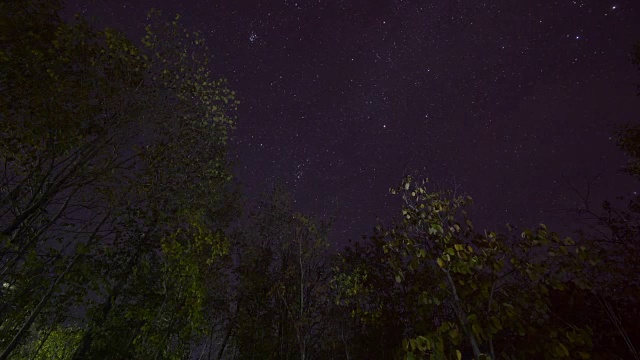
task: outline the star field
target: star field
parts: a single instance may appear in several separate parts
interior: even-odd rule
[[[339,245],[370,231],[377,217],[388,220],[398,212],[399,200],[388,195],[388,188],[396,185],[404,174],[427,176],[437,184],[470,194],[476,201],[477,222],[493,227],[509,222],[532,227],[541,221],[562,228],[566,219],[561,210],[577,206],[579,200],[566,184],[584,186],[584,179],[602,175],[592,186],[593,201],[637,190],[630,180],[617,172],[626,160],[610,138],[617,125],[640,120],[640,103],[634,86],[640,79],[629,57],[633,42],[640,41],[640,4],[633,1],[374,1],[153,1],[113,1],[68,1],[68,12],[95,16],[98,24],[113,26],[139,39],[147,9],[157,7],[168,13],[181,12],[186,25],[203,33],[213,54],[213,73],[226,77],[241,101],[233,146],[238,162],[236,172],[250,198],[268,189],[272,183],[284,183],[292,192],[300,210],[324,216],[337,215],[333,241]]]

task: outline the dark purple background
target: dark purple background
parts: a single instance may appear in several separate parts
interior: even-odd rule
[[[476,223],[499,228],[506,222],[534,227],[540,220],[567,232],[563,210],[580,204],[566,183],[585,189],[585,179],[603,172],[592,188],[593,200],[627,194],[637,189],[629,178],[617,173],[626,160],[610,138],[617,124],[640,121],[640,102],[633,83],[640,82],[640,76],[629,60],[633,42],[640,41],[640,2],[631,0],[613,1],[528,0],[472,1],[303,1],[202,1],[68,1],[68,13],[80,13],[139,38],[148,9],[154,7],[183,14],[184,24],[204,34],[213,53],[214,73],[227,78],[241,99],[234,149],[239,159],[237,173],[251,199],[277,180],[289,186],[300,210],[322,215],[338,214],[332,241],[339,245],[370,231],[377,217],[387,220],[399,213],[399,202],[388,194],[388,187],[397,185],[403,174],[417,171],[441,184],[470,194],[476,199]]]

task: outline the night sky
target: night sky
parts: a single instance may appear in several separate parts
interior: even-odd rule
[[[166,14],[181,13],[185,25],[204,34],[213,56],[213,74],[227,78],[241,100],[232,151],[238,158],[237,176],[252,199],[275,183],[286,184],[295,196],[297,209],[323,216],[337,214],[332,241],[339,246],[372,230],[377,216],[387,221],[399,213],[399,200],[387,193],[406,173],[427,176],[437,183],[475,197],[475,222],[500,230],[505,222],[533,227],[542,221],[563,231],[568,232],[566,209],[575,208],[580,201],[567,184],[586,190],[586,181],[601,173],[590,189],[593,202],[639,190],[630,179],[618,172],[626,160],[610,137],[618,124],[640,121],[640,98],[636,96],[640,75],[630,60],[631,45],[640,40],[640,3],[636,0],[610,1],[531,0],[467,1],[350,1],[300,0],[238,1],[150,1],[69,1],[67,11],[97,18],[97,26],[110,25],[139,40],[149,7],[161,8]]]

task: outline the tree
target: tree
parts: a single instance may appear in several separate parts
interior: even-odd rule
[[[518,239],[494,232],[476,233],[464,209],[472,200],[445,191],[428,192],[426,182],[416,183],[409,177],[404,179],[400,187],[390,190],[392,194],[401,194],[403,200],[402,221],[389,228],[378,226],[371,242],[381,249],[382,256],[371,260],[389,264],[384,266],[364,266],[343,275],[340,282],[353,285],[345,287],[345,293],[376,292],[366,287],[375,284],[367,281],[371,275],[384,279],[379,285],[383,292],[402,284],[402,291],[393,290],[406,296],[399,306],[408,312],[400,313],[404,339],[401,343],[407,358],[428,357],[433,359],[490,358],[540,358],[589,357],[590,330],[584,326],[565,322],[562,315],[553,312],[550,296],[551,291],[564,291],[570,286],[586,291],[589,283],[581,276],[581,270],[588,264],[589,256],[584,247],[578,246],[570,238],[562,239],[541,224],[535,231],[524,230]],[[357,305],[361,310],[376,304],[370,301]],[[392,273],[372,275],[372,269],[380,269]]]
[[[631,175],[636,177],[640,176],[640,124],[624,123],[618,130],[615,135],[615,137],[617,144],[629,157],[628,164],[624,169],[624,171]],[[631,60],[632,64],[636,65],[640,72],[640,42],[637,42],[631,54]],[[637,84],[639,91],[640,89],[640,83]],[[638,94],[640,97],[640,92]]]
[[[384,243],[375,237],[359,242],[353,242],[339,254],[339,260],[334,269],[332,284],[335,290],[337,307],[343,315],[341,334],[345,332],[343,344],[353,359],[376,358],[376,357],[388,359],[402,357],[402,339],[412,326],[407,319],[417,320],[420,315],[417,300],[421,292],[416,292],[419,286],[408,286],[422,280],[428,281],[429,274],[418,271],[407,275],[404,282],[396,282],[392,262],[392,254],[384,251]]]
[[[589,318],[593,328],[599,329],[594,334],[594,351],[619,358],[629,358],[640,359],[640,354],[635,345],[640,339],[636,334],[640,334],[640,282],[638,262],[640,255],[640,196],[619,197],[614,201],[604,201],[600,210],[591,207],[588,195],[584,196],[574,188],[583,201],[583,206],[578,210],[580,227],[578,230],[579,242],[593,249],[601,259],[596,265],[589,268],[588,272],[593,280],[593,293],[584,300],[585,312],[589,311]],[[617,144],[628,156],[628,163],[622,170],[636,179],[640,176],[640,125],[628,123],[621,126],[615,134]],[[640,42],[633,47],[632,62],[640,68]]]
[[[80,359],[129,348],[129,355],[169,357],[187,351],[197,334],[204,332],[203,303],[214,262],[228,250],[224,229],[235,214],[235,198],[226,153],[227,134],[234,120],[228,115],[235,107],[234,93],[226,88],[224,80],[213,79],[207,69],[206,50],[199,35],[184,31],[176,20],[163,23],[155,11],[140,49],[115,30],[94,31],[81,19],[71,25],[58,18],[59,4],[55,1],[42,0],[26,2],[3,2],[0,6],[3,49],[0,53],[0,119],[3,128],[0,159],[3,170],[0,176],[0,280],[17,290],[2,293],[0,332],[1,359],[23,346],[33,326],[40,335],[70,320],[85,330],[74,356]],[[81,309],[87,317],[74,318],[72,309]],[[105,347],[109,335],[113,335],[112,348]],[[136,346],[117,347],[134,341]]]
[[[330,224],[292,211],[290,197],[283,189],[277,188],[260,202],[245,228],[250,229],[238,237],[236,249],[238,289],[237,302],[239,310],[235,333],[235,341],[241,358],[254,358],[289,357],[308,359],[322,353],[328,336],[328,327],[323,322],[332,300],[330,293],[330,257],[327,238]]]

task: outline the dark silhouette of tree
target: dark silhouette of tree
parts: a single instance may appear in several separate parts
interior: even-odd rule
[[[198,338],[206,334],[203,303],[213,263],[229,250],[224,230],[235,213],[235,198],[226,153],[227,132],[234,122],[229,115],[236,105],[233,92],[227,89],[224,80],[212,78],[208,70],[206,51],[201,36],[184,31],[176,19],[164,23],[154,11],[141,47],[135,46],[121,34],[111,29],[96,31],[81,19],[69,24],[58,17],[58,1],[3,2],[0,7],[3,49],[0,54],[0,119],[3,129],[0,150],[0,283],[11,291],[2,290],[0,306],[0,359],[4,359],[21,347],[48,348],[42,338],[64,324],[73,323],[83,331],[72,357],[164,358],[188,353]]]
[[[257,210],[252,213],[243,233],[238,236],[236,245],[238,294],[238,310],[234,340],[240,358],[295,358],[302,359],[317,358],[317,354],[323,351],[329,336],[326,319],[333,302],[329,282],[331,274],[329,244],[327,240],[329,224],[295,212],[289,195],[282,188],[276,188],[258,203]]]

